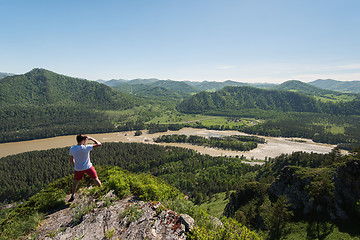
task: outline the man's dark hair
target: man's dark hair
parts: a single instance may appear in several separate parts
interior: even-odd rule
[[[87,139],[87,136],[82,134],[78,134],[80,135],[77,135],[76,139],[78,143],[79,143],[84,140]]]

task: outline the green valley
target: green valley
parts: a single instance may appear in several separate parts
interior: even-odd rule
[[[240,151],[260,150],[256,147],[267,142],[260,136],[287,137],[290,142],[305,143],[302,138],[338,146],[327,154],[296,152],[267,159],[252,167],[240,153],[237,157],[220,156],[216,157],[199,153],[189,149],[144,143],[103,143],[102,147],[93,151],[91,156],[107,191],[113,190],[120,199],[128,194],[132,194],[141,200],[152,201],[165,201],[170,205],[189,210],[199,224],[189,239],[221,239],[213,236],[225,236],[231,230],[241,229],[253,238],[277,239],[356,239],[360,234],[358,227],[360,189],[359,185],[360,105],[360,95],[329,90],[293,80],[280,84],[250,84],[231,81],[219,82],[197,82],[151,79],[115,80],[95,82],[66,76],[43,69],[34,69],[26,74],[9,76],[0,79],[0,143],[67,135],[131,131],[134,138],[145,132],[151,134],[190,127],[190,131],[207,129],[223,131],[230,130],[246,133],[250,136],[207,137],[191,135],[159,135],[155,142],[194,144],[209,148],[230,149]],[[0,200],[4,203],[14,203],[9,208],[0,210],[0,229],[14,239],[32,231],[49,211],[56,211],[56,207],[65,207],[64,197],[70,190],[72,168],[68,161],[68,148],[58,148],[48,150],[27,152],[0,158]],[[223,228],[209,227],[209,212],[222,219]],[[107,192],[95,188],[93,198],[101,197]],[[339,148],[351,151],[348,155],[342,155]],[[16,207],[17,202],[25,202]],[[83,186],[88,185],[88,178]]]

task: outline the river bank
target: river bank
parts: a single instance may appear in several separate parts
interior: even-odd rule
[[[181,134],[188,135],[196,135],[206,137],[216,137],[236,135],[249,135],[235,131],[222,131],[191,128],[184,128],[178,131],[172,131],[150,134],[143,131],[143,134],[139,136],[135,136],[135,131],[119,132],[96,134],[91,134],[91,136],[102,142],[133,142],[153,144],[157,144],[165,146],[174,146],[192,149],[202,154],[207,154],[213,156],[226,156],[239,157],[243,156],[255,163],[262,163],[255,160],[264,160],[270,157],[273,158],[282,154],[290,154],[293,152],[299,151],[319,153],[329,153],[336,145],[316,143],[308,139],[296,139],[269,137],[258,136],[266,139],[266,144],[259,144],[257,148],[247,152],[217,149],[181,143],[156,143],[152,140],[162,135]],[[53,148],[69,147],[76,144],[75,135],[69,136],[62,136],[44,139],[40,139],[28,141],[4,143],[0,143],[0,157],[4,157],[9,155],[36,150],[45,150]]]

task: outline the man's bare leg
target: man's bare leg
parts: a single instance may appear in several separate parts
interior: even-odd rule
[[[80,181],[81,180],[74,180],[72,186],[72,193],[71,197],[69,201],[70,202],[74,200],[76,190],[78,185]]]
[[[102,184],[98,177],[94,179],[95,184],[99,187],[102,187]]]

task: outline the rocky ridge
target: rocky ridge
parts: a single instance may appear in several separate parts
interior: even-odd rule
[[[137,239],[187,239],[186,233],[192,230],[194,226],[194,220],[189,215],[183,214],[179,214],[167,209],[160,202],[146,202],[137,200],[134,196],[119,200],[111,190],[102,200],[97,200],[92,197],[88,197],[83,193],[71,204],[48,215],[45,219],[31,236],[35,236],[39,239],[54,239],[58,240],[73,239]],[[32,239],[29,235],[28,239]]]

